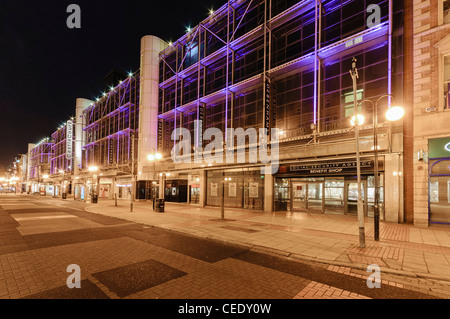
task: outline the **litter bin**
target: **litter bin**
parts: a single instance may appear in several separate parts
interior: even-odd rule
[[[62,193],[62,199],[67,199],[67,193]]]
[[[92,195],[92,203],[98,203],[98,195]]]
[[[156,212],[163,213],[165,210],[165,203],[164,199],[155,199],[154,206],[154,211]]]

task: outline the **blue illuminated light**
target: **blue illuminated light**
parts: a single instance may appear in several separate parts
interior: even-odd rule
[[[449,143],[447,144],[446,144],[444,148],[445,148],[446,151],[450,152],[450,143]]]

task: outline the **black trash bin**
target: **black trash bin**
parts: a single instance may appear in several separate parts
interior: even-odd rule
[[[92,203],[98,203],[98,195],[93,195],[92,198]]]
[[[62,193],[62,199],[67,199],[67,193]]]
[[[154,206],[154,211],[156,212],[163,213],[165,210],[165,203],[164,199],[155,199]]]

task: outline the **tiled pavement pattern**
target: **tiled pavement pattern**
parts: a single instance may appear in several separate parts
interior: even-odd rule
[[[233,212],[226,222],[212,218],[217,210],[193,211],[175,206],[164,214],[153,213],[142,204],[138,203],[134,213],[127,212],[126,206],[114,207],[108,202],[94,206],[97,216],[80,210],[67,210],[61,200],[48,199],[37,201],[29,196],[19,200],[0,197],[0,260],[0,298],[95,298],[230,299],[280,299],[303,298],[313,299],[338,298],[389,298],[397,295],[403,298],[448,298],[450,294],[449,282],[427,278],[407,277],[393,273],[383,274],[382,289],[368,289],[365,283],[368,273],[349,267],[313,263],[313,258],[300,260],[286,248],[300,246],[306,256],[314,256],[318,251],[336,262],[345,257],[362,255],[356,244],[346,241],[354,236],[345,224],[338,227],[343,231],[334,233],[335,245],[325,245],[327,237],[320,238],[320,225],[331,227],[317,216],[312,216],[316,227],[300,227],[287,223],[267,223],[267,218],[275,220],[277,216],[267,216],[246,212]],[[387,263],[404,263],[408,260],[433,264],[435,257],[425,249],[421,251],[389,245],[382,249],[374,246],[365,257],[380,258]],[[65,286],[68,275],[67,266],[71,264],[78,264],[81,269],[82,290],[70,290]],[[188,237],[166,229],[182,229],[203,237],[214,237],[222,242],[207,241],[194,237]],[[253,246],[230,247],[223,242],[237,242],[240,238],[243,243],[253,240]],[[50,233],[46,233],[43,224],[51,223]],[[292,216],[288,220],[302,219],[306,216]],[[66,220],[78,220],[74,225],[68,225]],[[128,287],[122,283],[124,279],[133,284]],[[24,203],[28,210],[19,210]],[[126,220],[141,222],[136,225]],[[75,217],[60,218],[68,214]],[[34,211],[36,219],[31,218]]]
[[[347,291],[334,287],[329,286],[319,283],[312,281],[301,291],[292,299],[370,299],[370,298],[363,296]]]

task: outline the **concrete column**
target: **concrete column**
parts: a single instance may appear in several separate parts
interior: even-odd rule
[[[205,207],[206,205],[206,191],[207,187],[206,172],[205,170],[201,170],[199,176],[200,181],[199,182],[200,186],[200,190],[199,203],[200,207]]]
[[[138,180],[154,180],[158,177],[153,176],[153,170],[149,169],[143,169],[149,165],[146,155],[157,152],[158,122],[158,110],[159,78],[159,53],[169,46],[166,42],[154,36],[144,36],[141,40],[140,86],[139,132],[138,149],[138,159],[137,163],[138,173]]]
[[[86,135],[83,129],[85,125],[83,115],[83,111],[88,107],[94,103],[93,101],[85,99],[80,98],[76,100],[76,108],[75,131],[75,156],[73,162],[73,168],[75,176],[79,176],[80,171],[80,167],[82,163],[82,148],[86,143]]]
[[[390,154],[385,156],[385,183],[384,187],[385,201],[385,220],[388,222],[393,222],[397,223],[401,222],[401,205],[402,201],[400,197],[401,197],[401,182],[403,173],[401,167],[399,155],[395,154]]]
[[[274,189],[274,179],[273,175],[266,174],[264,180],[264,212],[267,213],[272,213],[273,211],[273,202],[274,198],[273,193]]]
[[[159,199],[164,199],[165,181],[165,176],[163,175],[159,175]]]

